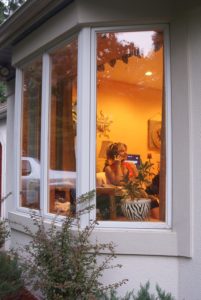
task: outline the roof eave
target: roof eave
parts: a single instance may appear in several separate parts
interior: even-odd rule
[[[0,48],[4,48],[15,44],[21,39],[34,30],[48,19],[54,15],[60,10],[75,0],[42,0],[44,1],[36,0],[29,0],[26,2],[0,26]]]
[[[27,0],[24,4],[11,15],[5,22],[0,25],[0,68],[6,67],[9,71],[7,76],[3,78],[0,74],[0,80],[8,81],[13,79],[15,76],[15,69],[11,65],[12,50],[12,46],[21,40],[54,15],[63,8],[75,0],[42,0],[44,1],[36,0]]]

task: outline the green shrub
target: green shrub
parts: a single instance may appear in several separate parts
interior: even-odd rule
[[[134,292],[134,290],[126,294],[126,296],[122,297],[117,296],[117,294],[116,290],[112,290],[108,293],[110,294],[103,294],[100,298],[100,300],[175,300],[173,296],[169,293],[167,293],[160,288],[158,284],[157,283],[156,288],[157,296],[153,294],[150,294],[149,290],[150,286],[150,284],[148,281],[145,285],[141,285],[139,291],[137,292],[137,296]]]
[[[4,297],[17,293],[21,288],[23,284],[21,277],[21,269],[19,268],[17,256],[10,256],[4,252],[0,252],[0,299],[4,299]]]
[[[23,284],[22,275],[21,277],[22,272],[19,266],[19,263],[17,254],[11,251],[10,252],[6,252],[1,249],[0,249],[0,300],[2,300],[6,297],[9,296],[15,297],[18,293],[20,289],[24,286]],[[10,232],[9,231],[9,225],[7,221],[7,220],[2,219],[4,220],[0,220],[0,248],[4,245],[6,238],[8,238]],[[12,193],[8,193],[6,196],[1,199],[0,198],[0,203],[7,199],[11,194]]]
[[[119,265],[112,265],[111,263],[115,257],[114,248],[113,243],[104,244],[96,242],[92,243],[90,237],[96,223],[91,221],[90,225],[83,229],[80,226],[80,215],[91,209],[90,206],[77,213],[77,226],[72,230],[74,221],[70,216],[66,216],[60,225],[61,227],[56,226],[57,218],[52,221],[48,229],[42,217],[32,214],[31,217],[36,228],[36,232],[32,233],[27,227],[26,232],[32,236],[32,241],[26,246],[25,250],[27,257],[24,262],[24,275],[27,283],[36,290],[39,289],[42,293],[44,299],[52,300],[83,299],[81,300],[95,299],[107,289],[116,288],[127,281],[125,280],[111,285],[105,286],[100,282],[100,278],[105,270],[109,268],[122,267]],[[93,193],[88,193],[79,198],[78,204],[81,205],[92,197]],[[106,251],[110,254],[100,255]],[[101,262],[97,261],[101,256]]]
[[[141,285],[140,289],[137,294],[137,296],[134,296],[133,300],[174,300],[173,296],[169,293],[167,293],[161,289],[157,284],[156,286],[157,296],[153,295],[155,294],[150,294],[149,290],[150,286],[150,283],[148,282],[143,286]]]
[[[174,297],[170,294],[172,293],[167,293],[159,287],[158,283],[156,286],[156,288],[158,295],[158,299],[161,300],[174,300]]]
[[[9,233],[7,225],[5,221],[4,220],[0,220],[0,248],[4,245],[5,241],[5,240],[9,235]]]
[[[4,244],[6,239],[9,235],[9,230],[8,223],[5,219],[1,220],[0,218],[0,249]],[[2,203],[7,199],[12,193],[11,192],[7,194],[7,195],[0,199],[0,206],[1,204]]]

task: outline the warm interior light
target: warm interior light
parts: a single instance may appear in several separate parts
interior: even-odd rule
[[[150,71],[148,71],[144,74],[147,76],[151,76],[152,74],[152,72]]]

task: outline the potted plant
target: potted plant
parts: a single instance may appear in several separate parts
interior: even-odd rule
[[[121,204],[122,211],[125,216],[130,219],[136,221],[141,221],[148,220],[150,216],[151,201],[150,196],[146,193],[145,188],[150,184],[150,180],[149,178],[154,174],[150,172],[153,165],[153,164],[148,161],[144,163],[141,162],[138,172],[138,175],[135,180],[130,180],[129,178],[125,178],[123,184],[123,192]]]

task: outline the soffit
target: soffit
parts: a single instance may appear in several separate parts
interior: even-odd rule
[[[8,47],[0,49],[0,65],[3,64],[8,64],[10,62],[12,54],[12,50],[11,47]]]
[[[172,8],[176,11],[174,12],[178,13],[182,11],[186,11],[190,9],[190,10],[196,8],[196,6],[200,5],[201,4],[200,0],[171,0],[172,6]]]
[[[102,2],[97,0],[96,1],[84,0],[86,1],[74,0],[27,0],[23,5],[0,26],[0,48],[12,45],[16,43],[43,23],[61,10],[66,6],[75,1],[79,7],[83,10],[89,8],[90,6],[95,7]],[[187,11],[194,8],[198,5],[200,5],[200,0],[168,0],[163,2],[165,3],[170,12],[169,15],[170,18],[184,11]],[[127,3],[136,9],[139,5],[139,1],[135,0],[126,0],[125,5]],[[112,0],[111,3],[114,2],[114,7],[119,8],[122,2],[121,0]],[[158,0],[153,1],[153,6],[158,4],[158,7],[161,7],[160,1]],[[148,0],[141,0],[142,3],[146,4]]]
[[[22,39],[27,35],[33,31],[50,18],[72,2],[75,0],[45,0],[41,1],[35,0],[28,0],[12,15],[0,26],[0,44],[1,48],[9,45],[13,45]]]
[[[8,75],[4,77],[0,77],[1,80],[11,80],[15,75],[15,69],[11,66],[12,50],[12,46],[22,39],[37,28],[46,21],[72,2],[75,0],[45,0],[41,1],[35,0],[28,0],[12,15],[0,26],[0,68],[5,67],[9,70]]]

